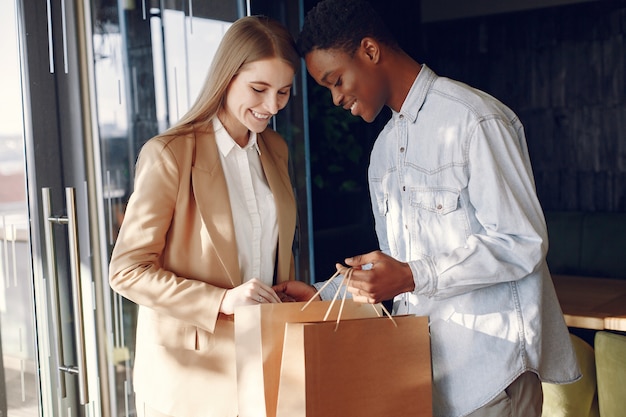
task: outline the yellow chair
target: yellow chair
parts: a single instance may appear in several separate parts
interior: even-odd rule
[[[577,336],[570,334],[573,346],[576,352],[578,361],[583,377],[574,383],[561,385],[546,383],[542,383],[544,398],[542,413],[542,417],[599,417],[596,390],[596,370],[594,350],[589,344]]]
[[[625,417],[626,411],[626,335],[616,334],[605,331],[601,331],[596,333],[594,342],[596,359],[597,373],[598,398],[600,413],[601,417]]]

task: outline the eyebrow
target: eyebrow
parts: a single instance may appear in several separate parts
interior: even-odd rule
[[[328,76],[330,75],[332,71],[326,71],[321,78],[321,82],[322,81],[326,83],[331,83],[328,80]]]

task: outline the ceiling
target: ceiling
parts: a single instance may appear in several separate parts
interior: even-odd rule
[[[429,22],[488,15],[491,14],[511,12],[555,6],[601,0],[421,0],[421,10],[422,22]]]

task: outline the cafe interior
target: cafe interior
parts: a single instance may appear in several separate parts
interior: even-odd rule
[[[63,0],[7,0],[0,26],[4,66],[1,70],[0,149],[0,416],[134,416],[132,372],[137,307],[109,289],[107,266],[133,182],[134,163],[141,146],[184,114],[199,90],[220,38],[233,21],[248,14],[264,14],[283,22],[295,36],[314,0]],[[523,122],[538,196],[544,212],[549,237],[548,266],[583,375],[579,381],[566,385],[544,384],[544,417],[589,416],[626,417],[626,145],[626,0],[371,0],[406,52],[438,73],[488,92],[513,109]],[[391,113],[386,109],[370,124],[333,105],[328,92],[307,75],[304,63],[296,75],[289,105],[270,123],[289,143],[291,176],[298,209],[294,254],[297,279],[309,283],[323,281],[335,273],[335,263],[353,255],[378,249],[367,184],[368,153]],[[74,233],[81,245],[72,249],[68,232]]]

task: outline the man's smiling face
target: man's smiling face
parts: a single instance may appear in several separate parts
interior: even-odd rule
[[[367,122],[372,122],[385,105],[388,94],[378,68],[376,59],[361,45],[352,56],[341,49],[314,49],[305,56],[305,60],[308,71],[317,83],[327,88],[331,91],[333,101],[336,106],[340,106],[349,111],[354,115],[360,117]]]

